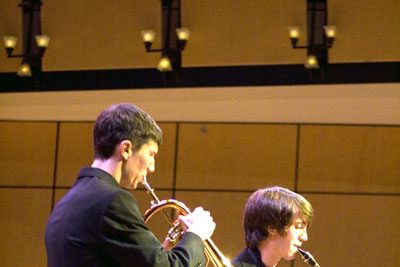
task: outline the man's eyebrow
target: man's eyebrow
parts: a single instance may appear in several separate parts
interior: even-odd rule
[[[304,219],[296,219],[292,222],[297,223],[302,223],[307,224],[306,220]]]

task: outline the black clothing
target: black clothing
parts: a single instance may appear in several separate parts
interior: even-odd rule
[[[259,251],[256,247],[255,249],[245,248],[240,254],[233,259],[232,264],[236,267],[267,267],[262,263],[261,259],[261,256]]]
[[[171,251],[165,252],[159,240],[152,234],[144,223],[143,218],[139,210],[137,201],[133,195],[128,191],[120,188],[116,180],[109,174],[101,169],[93,168],[84,168],[80,172],[76,182],[68,193],[61,199],[52,212],[46,227],[45,240],[49,267],[114,267],[131,266],[140,267],[155,266],[159,267],[180,266],[204,266],[206,262],[203,243],[200,237],[192,233],[186,233],[178,244]]]

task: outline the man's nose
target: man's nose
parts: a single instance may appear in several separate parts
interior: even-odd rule
[[[149,163],[148,168],[148,172],[151,173],[155,171],[155,162],[153,161]]]
[[[303,242],[307,241],[308,240],[308,236],[307,231],[305,228],[303,232],[300,236],[300,240]]]

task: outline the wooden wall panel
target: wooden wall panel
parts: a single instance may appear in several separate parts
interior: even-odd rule
[[[61,198],[70,190],[68,189],[55,189],[54,202],[54,206],[58,203]]]
[[[305,29],[306,19],[306,2],[301,0],[291,0],[269,1],[258,0],[252,1],[219,1],[211,5],[206,1],[192,1],[182,2],[182,24],[190,29],[192,33],[188,42],[183,58],[184,66],[216,66],[279,64],[302,63],[305,56],[305,51],[301,49],[293,50],[290,44],[287,27],[291,25],[297,25]]]
[[[153,188],[162,188],[173,189],[173,181],[175,164],[176,130],[176,123],[157,123],[162,128],[163,132],[163,142],[159,148],[158,155],[156,156],[155,171],[154,173],[148,175],[148,180]]]
[[[398,266],[400,259],[399,253],[400,241],[400,235],[398,229],[400,222],[400,198],[397,196],[385,196],[323,195],[319,194],[315,195],[303,194],[312,204],[315,210],[315,219],[309,231],[309,240],[303,247],[310,250],[321,266],[384,266],[393,267]]]
[[[37,186],[48,186],[52,184],[54,174],[55,148],[57,127],[57,123],[37,122],[0,122],[0,185]]]
[[[19,267],[34,266],[41,267],[46,266],[46,255],[44,243],[44,231],[47,218],[51,208],[51,190],[45,189],[14,189],[0,188],[0,212],[1,216],[0,225],[0,234],[1,238],[0,247],[0,266],[5,267]]]
[[[400,128],[394,127],[340,126],[301,126],[300,137],[299,176],[298,189],[301,191],[318,191],[369,192],[400,193]]]
[[[397,18],[400,11],[400,5],[398,1],[394,0],[382,0],[378,1],[374,0],[353,1],[339,0],[328,0],[328,20],[329,24],[337,26],[338,30],[337,37],[331,49],[329,49],[329,60],[331,63],[356,62],[366,62],[399,61],[400,55],[400,50],[397,48],[400,47],[400,20]]]
[[[100,2],[96,1],[87,1],[71,0],[67,2],[57,0],[45,2],[42,7],[42,32],[50,35],[52,39],[49,47],[46,51],[44,63],[44,70],[105,69],[156,67],[159,57],[159,53],[146,53],[140,32],[145,29],[153,29],[157,34],[154,46],[159,47],[161,33],[160,28],[161,9],[159,1],[135,1],[125,0]],[[15,3],[15,9],[19,9]]]
[[[229,124],[181,124],[179,130],[179,140],[177,174],[177,189],[222,189],[249,190],[276,184],[290,188],[294,187],[295,158],[296,146],[296,126],[288,125]]]
[[[81,168],[85,166],[90,166],[93,160],[93,122],[82,123],[76,122],[77,123],[64,122],[60,124],[58,151],[57,164],[57,171],[56,186],[71,186],[75,181],[78,173]]]
[[[400,129],[396,127],[328,126],[302,126],[300,134],[299,190],[312,191],[334,191],[357,192],[375,192],[400,193]]]

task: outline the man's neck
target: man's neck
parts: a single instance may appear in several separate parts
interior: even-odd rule
[[[102,169],[104,171],[108,173],[115,178],[118,183],[120,183],[121,177],[121,170],[120,165],[121,163],[116,161],[111,158],[107,159],[94,159],[93,163],[92,163],[91,167],[96,168]]]
[[[278,263],[280,260],[280,258],[276,253],[272,247],[271,249],[271,245],[267,240],[263,240],[258,246],[259,251],[261,256],[261,260],[265,266],[270,267],[275,267]]]

